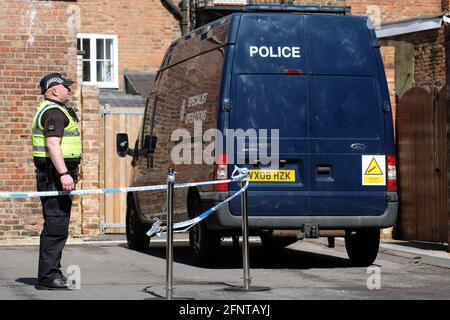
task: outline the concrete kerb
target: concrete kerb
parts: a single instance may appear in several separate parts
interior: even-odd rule
[[[409,259],[414,259],[421,263],[450,269],[450,253],[446,251],[447,245],[445,244],[428,243],[408,241],[392,240],[380,240],[380,246],[379,253]],[[336,238],[336,243],[334,244],[345,247],[345,242],[344,238]]]
[[[380,244],[380,252],[387,254],[407,254],[416,256],[416,259],[419,258],[421,263],[450,269],[450,253],[446,252],[445,245],[441,245],[442,250],[437,250],[433,248],[440,246],[438,244],[428,243],[420,243],[420,245],[426,249],[419,248],[417,247],[418,243],[405,241],[382,241]]]

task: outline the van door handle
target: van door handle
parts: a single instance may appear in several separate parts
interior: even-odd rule
[[[331,166],[318,166],[317,165],[316,170],[317,175],[322,176],[329,176],[331,173]]]
[[[353,150],[365,150],[366,146],[364,144],[360,143],[355,143],[350,146]]]

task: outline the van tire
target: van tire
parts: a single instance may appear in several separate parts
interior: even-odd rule
[[[364,229],[360,230],[345,230],[345,240],[346,250],[352,265],[357,266],[370,266],[375,260],[377,256],[379,248],[380,236],[380,229]]]
[[[268,250],[273,251],[278,251],[298,241],[299,240],[295,237],[276,237],[269,235],[262,234],[260,237],[263,247]]]
[[[217,256],[217,252],[220,246],[221,236],[215,231],[208,229],[204,220],[189,228],[189,241],[192,255],[195,265],[203,267],[204,266],[209,266],[215,263]],[[202,212],[200,200],[198,197],[194,197],[189,208],[189,218],[192,219],[201,214]]]
[[[149,245],[150,241],[150,237],[146,235],[146,233],[150,227],[148,224],[142,223],[138,215],[135,205],[133,201],[128,201],[126,215],[126,235],[127,239],[128,247],[133,250],[140,250],[147,249]]]

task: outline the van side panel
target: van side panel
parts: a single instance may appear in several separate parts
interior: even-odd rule
[[[177,183],[207,181],[213,180],[213,160],[209,163],[205,162],[203,150],[212,142],[202,140],[203,133],[209,129],[217,129],[218,110],[220,106],[219,98],[221,90],[222,71],[224,63],[224,54],[229,27],[230,19],[223,19],[214,25],[199,29],[196,33],[189,35],[174,42],[168,50],[164,59],[162,67],[158,73],[158,90],[153,90],[146,108],[140,141],[144,140],[145,135],[152,135],[157,137],[157,143],[153,154],[143,155],[136,160],[134,171],[135,175],[133,184],[137,186],[165,184],[168,168],[174,168]],[[166,191],[152,191],[150,192],[140,192],[136,195],[142,220],[150,223],[153,217],[166,215]],[[187,197],[188,189],[180,188],[174,194],[175,221],[187,219]]]

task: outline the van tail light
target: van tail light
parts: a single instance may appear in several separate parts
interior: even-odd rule
[[[387,155],[387,191],[390,192],[397,192],[397,184],[396,165],[396,159],[394,155]]]
[[[218,157],[218,162],[215,166],[215,176],[216,180],[227,180],[228,178],[228,159],[227,154],[223,154]],[[215,190],[218,191],[229,191],[229,187],[228,183],[222,183],[220,184],[215,184]]]

